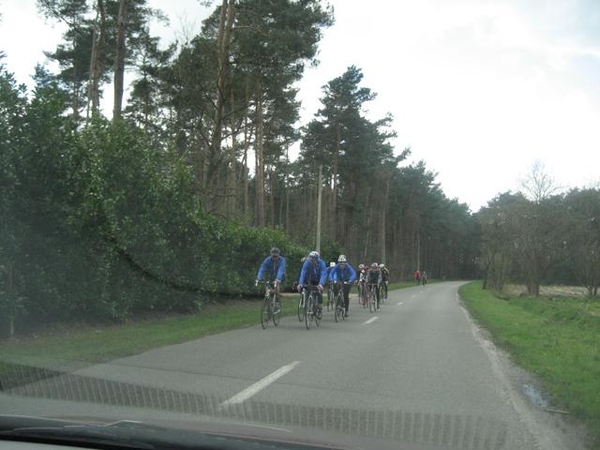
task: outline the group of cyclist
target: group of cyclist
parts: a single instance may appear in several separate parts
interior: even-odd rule
[[[376,299],[376,308],[379,309],[381,301],[387,298],[387,288],[389,280],[389,271],[385,264],[379,264],[376,262],[369,264],[360,264],[359,269],[361,274],[357,284],[359,295],[359,302],[366,307],[367,303],[368,291],[371,287],[375,289]]]
[[[311,251],[304,260],[300,273],[297,288],[300,293],[304,287],[311,285],[317,287],[319,293],[317,297],[318,313],[322,314],[323,292],[328,283],[332,284],[334,291],[334,296],[338,294],[339,289],[343,289],[344,313],[348,318],[350,288],[356,283],[359,293],[359,301],[364,304],[366,297],[365,293],[368,286],[376,286],[377,300],[377,308],[379,308],[382,296],[387,299],[387,286],[389,278],[389,270],[385,265],[374,262],[370,264],[359,264],[358,273],[343,254],[338,257],[337,262],[331,262],[328,267],[317,251]],[[279,248],[273,247],[269,255],[263,261],[258,271],[255,282],[256,286],[263,278],[274,284],[275,294],[279,296],[280,286],[285,276],[285,259],[282,255]]]

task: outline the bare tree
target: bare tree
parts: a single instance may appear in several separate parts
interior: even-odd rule
[[[530,171],[520,183],[521,185],[521,192],[528,198],[536,203],[539,203],[543,200],[561,191],[555,180],[546,170],[544,163],[538,159],[532,165]]]

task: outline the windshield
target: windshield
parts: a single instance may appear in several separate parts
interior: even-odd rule
[[[600,196],[598,186],[600,104],[598,91],[600,4],[596,2],[436,0],[429,1],[253,0],[196,1],[120,0],[9,0],[0,5],[0,439],[78,445],[236,447],[242,444],[347,448],[562,449],[600,448],[599,364]]]

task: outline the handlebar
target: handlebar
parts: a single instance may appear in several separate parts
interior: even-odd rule
[[[306,284],[304,284],[301,286],[303,291],[305,289],[308,290],[318,290],[318,285]]]
[[[272,289],[274,289],[279,283],[276,281],[259,280],[255,282],[255,286],[264,285],[269,287]]]

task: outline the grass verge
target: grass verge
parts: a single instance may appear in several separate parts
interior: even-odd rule
[[[81,328],[75,331],[60,331],[41,336],[3,341],[0,345],[0,361],[22,362],[32,358],[42,358],[48,360],[93,363],[106,362],[113,359],[137,354],[150,349],[184,342],[225,331],[259,324],[262,301],[248,301],[233,301],[223,304],[208,306],[197,314],[156,319],[120,325]],[[287,295],[283,305],[283,314],[287,316],[296,312],[296,295]]]
[[[566,410],[575,417],[584,420],[595,439],[594,448],[600,448],[600,302],[582,298],[523,297],[513,298],[481,288],[481,283],[475,282],[463,286],[459,292],[467,308],[475,319],[490,332],[495,343],[507,350],[518,365],[538,375],[556,407]]]

